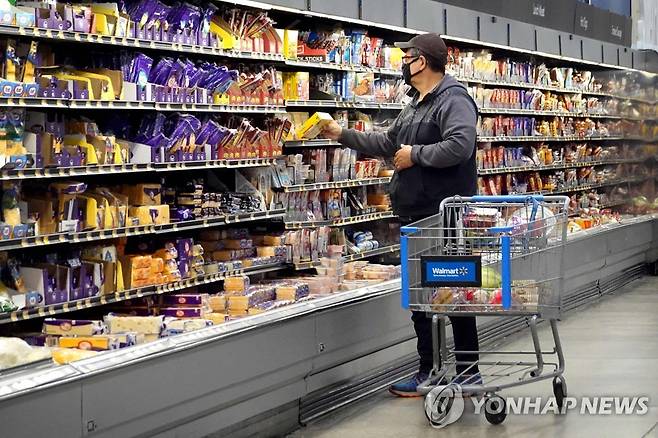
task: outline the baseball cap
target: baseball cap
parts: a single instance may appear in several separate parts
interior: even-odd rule
[[[428,33],[415,36],[406,42],[396,42],[395,46],[403,50],[406,50],[411,48],[415,48],[423,52],[424,55],[433,57],[439,60],[444,59],[447,55],[447,47],[445,43],[439,35],[435,33]]]

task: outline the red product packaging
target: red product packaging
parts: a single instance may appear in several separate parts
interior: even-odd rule
[[[498,195],[502,194],[503,190],[503,176],[501,175],[496,175],[495,180],[496,194]]]
[[[359,120],[355,122],[354,128],[356,131],[365,132],[366,129],[365,122],[361,120]]]
[[[499,194],[496,190],[495,182],[493,178],[489,178],[488,181],[488,185],[489,193],[487,194],[493,195],[497,195]]]
[[[273,156],[272,151],[272,145],[271,141],[264,136],[263,136],[258,143],[258,157],[261,158],[265,158]]]
[[[498,97],[499,90],[498,89],[494,89],[492,92],[490,99],[489,105],[494,108],[496,108],[499,100]]]

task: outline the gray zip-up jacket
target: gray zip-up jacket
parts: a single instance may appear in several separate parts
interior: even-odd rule
[[[371,156],[393,157],[402,144],[411,145],[413,166],[400,172],[396,171],[389,187],[394,212],[401,217],[417,219],[437,213],[441,199],[456,195],[467,196],[477,194],[476,139],[477,107],[464,86],[447,74],[436,88],[419,103],[417,95],[400,113],[390,128],[385,132],[372,132],[364,133],[349,129],[344,129],[339,140],[344,145]]]

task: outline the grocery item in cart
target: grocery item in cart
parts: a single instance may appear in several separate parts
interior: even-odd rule
[[[507,221],[507,225],[513,227],[512,234],[523,234],[530,230],[530,237],[550,236],[557,224],[557,220],[554,213],[548,207],[537,205],[539,206],[525,206],[513,211]]]

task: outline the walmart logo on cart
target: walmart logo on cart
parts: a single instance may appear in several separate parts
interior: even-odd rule
[[[481,283],[481,259],[477,256],[431,256],[421,256],[421,269],[422,279],[421,283],[423,287],[479,287]]]
[[[451,262],[441,261],[439,262],[427,262],[426,270],[427,280],[432,281],[450,280],[467,281],[476,281],[476,270],[472,263],[460,261],[458,262]]]
[[[455,268],[451,269],[443,268],[432,268],[432,274],[435,276],[449,276],[454,277],[458,276],[461,277],[468,275],[469,271],[467,267],[463,267],[459,268]]]

